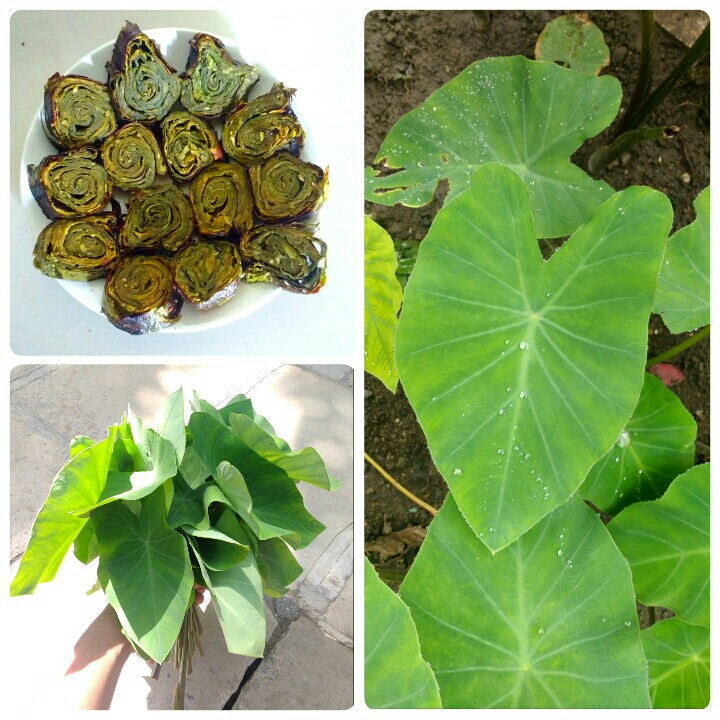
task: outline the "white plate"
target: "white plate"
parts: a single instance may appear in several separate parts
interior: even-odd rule
[[[214,328],[234,321],[256,311],[283,291],[270,283],[241,283],[236,294],[226,304],[201,312],[185,301],[179,320],[160,332],[190,332]],[[28,186],[27,169],[28,164],[38,164],[45,156],[57,154],[58,150],[47,139],[40,120],[42,101],[27,134],[22,155],[20,173],[21,201],[25,217],[33,237],[37,237],[43,228],[50,222],[41,211]],[[189,51],[189,41],[198,30],[174,28],[156,28],[142,31],[158,44],[165,59],[178,72],[184,71]],[[114,38],[86,55],[64,73],[83,75],[103,82],[107,82],[106,63],[110,60],[115,42]],[[97,313],[101,313],[104,279],[89,282],[56,280],[75,299]],[[250,93],[250,99],[268,92],[277,80],[257,58],[244,58],[233,40],[214,35],[224,43],[227,50],[235,59],[256,66],[261,77]],[[313,163],[315,146],[309,132],[302,153],[302,158]],[[115,190],[113,196],[121,202],[124,211],[127,194]],[[307,132],[309,125],[307,118],[298,113],[300,121]],[[42,100],[43,87],[28,90],[36,92]],[[272,56],[273,48],[268,46],[268,60]]]

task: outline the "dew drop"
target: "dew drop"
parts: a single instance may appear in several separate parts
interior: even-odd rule
[[[538,632],[538,635],[543,635],[545,632],[544,628],[540,627],[537,632]]]
[[[519,397],[522,399],[528,398],[527,397],[527,393],[526,391],[522,391],[519,393]]]
[[[460,476],[462,473],[462,469],[458,467],[457,467],[453,470],[453,474],[456,476]]]
[[[607,621],[607,618],[603,617],[602,619],[601,617],[601,621],[604,623],[608,622]]]
[[[436,402],[438,400],[437,396],[433,396],[432,398],[432,402]]]
[[[617,447],[625,448],[629,446],[631,442],[631,438],[630,434],[627,429],[624,429],[617,438],[616,443]]]
[[[521,341],[519,344],[519,348],[522,350],[524,350],[528,348],[529,346],[528,342],[526,341]]]
[[[558,549],[557,553],[558,557],[562,557],[564,555],[564,551],[562,549]]]
[[[490,533],[495,533],[496,531],[494,527],[490,527],[489,530]]]
[[[628,620],[624,623],[626,627],[631,627],[632,624],[630,620]]]
[[[500,408],[498,412],[499,415],[504,415],[506,411],[505,408]]]
[[[505,345],[509,345],[511,340],[507,339],[504,341]]]
[[[506,392],[511,392],[512,388],[509,386],[507,387],[506,388]]]
[[[501,448],[498,448],[497,453],[499,455],[503,455],[505,454],[505,450]]]

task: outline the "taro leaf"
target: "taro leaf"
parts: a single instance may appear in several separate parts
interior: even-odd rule
[[[67,551],[87,521],[70,513],[75,509],[96,503],[105,485],[117,429],[116,425],[109,428],[107,438],[77,453],[62,467],[53,480],[49,495],[39,512],[32,526],[30,539],[22,558],[20,566],[10,588],[10,595],[32,594],[38,583],[52,581]]]
[[[225,495],[233,502],[227,485],[222,482],[217,471],[223,460],[238,469],[242,476],[252,499],[252,514],[260,528],[257,534],[260,539],[282,535],[288,543],[297,549],[307,546],[325,527],[305,509],[302,496],[293,481],[284,470],[261,456],[249,447],[228,428],[206,412],[195,412],[190,417],[189,426],[193,439],[193,447],[208,468],[215,476]],[[234,507],[240,515],[247,522],[239,507]]]
[[[647,323],[672,212],[666,196],[648,188],[630,187],[608,200],[548,261],[543,260],[532,227],[527,190],[516,174],[501,165],[489,164],[478,170],[469,189],[441,209],[421,246],[415,268],[407,286],[396,341],[396,358],[401,381],[427,438],[432,455],[469,524],[493,551],[503,548],[576,491],[592,466],[611,448],[630,417],[642,388],[647,347]]]
[[[280,597],[286,593],[290,584],[299,577],[303,569],[297,561],[285,542],[280,538],[270,538],[266,540],[258,541],[257,546],[256,558],[259,572],[262,578],[264,594],[274,597]]]
[[[192,590],[193,575],[186,543],[182,535],[170,528],[165,521],[165,502],[163,489],[159,488],[142,500],[140,512],[136,515],[123,501],[98,508],[92,513],[92,521],[98,540],[100,560],[98,567],[98,577],[108,600],[116,611],[123,627],[133,641],[157,662],[164,661],[178,635]]]
[[[708,463],[692,468],[674,480],[664,495],[658,500],[632,505],[621,512],[607,526],[620,550],[629,562],[638,599],[643,605],[668,607],[680,618],[691,624],[709,627],[710,617],[709,585],[710,579],[710,516],[709,511],[710,467]]]
[[[219,422],[224,422],[223,417],[217,408],[216,408],[207,401],[201,398],[195,390],[190,401],[191,410],[194,412],[200,412],[208,414]]]
[[[567,707],[649,707],[647,677],[629,569],[598,518],[578,497],[570,499],[506,549],[494,555],[473,535],[450,494],[430,525],[426,538],[400,589],[400,597],[407,603],[417,628],[423,654],[433,669],[439,685],[443,707]]]
[[[583,14],[571,14],[555,18],[546,25],[537,40],[535,50],[535,59],[556,62],[579,72],[596,76],[610,63],[610,52],[600,29]]]
[[[260,427],[251,419],[245,415],[231,414],[229,418],[229,426],[238,438],[260,456],[284,470],[294,482],[304,482],[331,491],[336,491],[340,486],[339,480],[329,476],[322,459],[314,448],[308,447],[298,451],[284,452],[280,450],[273,437]]]
[[[693,465],[697,427],[693,418],[676,395],[665,387],[662,381],[647,372],[637,407],[609,453],[593,467],[580,489],[581,494],[601,510],[612,515],[634,502],[657,499],[663,494],[673,479]]]
[[[182,462],[179,467],[179,469],[186,483],[192,488],[198,488],[207,480],[210,474],[205,465],[191,444],[186,446]]]
[[[394,343],[399,311],[402,301],[402,289],[396,277],[397,259],[392,239],[386,231],[369,217],[365,216],[364,228],[365,244],[365,291],[364,338],[365,371],[370,373],[382,381],[388,389],[394,392],[398,381],[394,355]]]
[[[182,387],[166,398],[158,416],[155,422],[158,434],[171,442],[175,449],[177,457],[178,465],[182,462],[186,444],[186,440],[184,414],[184,401]]]
[[[98,547],[97,538],[92,523],[86,522],[78,534],[73,544],[73,553],[78,560],[86,565],[98,557]]]
[[[135,441],[130,423],[123,417],[122,421],[119,423],[116,441],[113,450],[110,466],[110,471],[132,472],[146,469],[146,459]]]
[[[176,451],[170,441],[161,436],[151,429],[146,429],[145,434],[145,442],[142,447],[147,453],[145,461],[149,469],[135,472],[125,471],[110,471],[107,475],[107,481],[101,495],[93,505],[73,511],[76,515],[84,515],[95,508],[116,500],[138,500],[150,494],[167,480],[174,477],[177,471],[177,464]]]
[[[533,61],[518,56],[489,58],[472,64],[396,123],[380,147],[375,161],[382,169],[366,168],[366,200],[386,205],[398,203],[413,207],[429,204],[440,179],[447,178],[449,182],[448,200],[467,188],[475,169],[488,162],[499,162],[516,171],[528,186],[537,237],[559,237],[571,234],[613,191],[606,183],[592,179],[568,159],[586,139],[599,133],[611,123],[617,112],[621,97],[621,87],[617,80],[609,76],[595,78],[546,62]]]
[[[223,632],[229,652],[252,657],[262,657],[265,645],[266,623],[261,579],[255,559],[252,553],[240,564],[228,570],[217,572],[206,568],[200,555],[194,538],[187,539],[195,554],[205,583],[211,595],[217,616]]]
[[[175,528],[185,524],[204,531],[210,527],[209,508],[212,503],[220,503],[230,506],[234,505],[223,493],[219,487],[213,482],[204,483],[196,488],[191,488],[183,479],[182,474],[178,473],[173,480],[174,491],[167,515],[168,526]]]
[[[365,571],[365,703],[373,709],[400,708],[440,708],[441,704],[436,680],[430,667],[422,656],[416,629],[407,607],[392,590],[381,581],[366,557],[364,561]]]
[[[669,238],[664,260],[659,276],[657,294],[653,311],[661,314],[669,330],[675,334],[693,330],[710,322],[710,188],[706,187],[694,201],[696,220],[689,225],[680,229]]]
[[[226,570],[242,562],[248,555],[250,551],[248,538],[232,509],[225,508],[215,522],[213,526],[206,529],[197,529],[187,525],[182,528],[188,535],[192,535],[196,540],[198,551],[206,567],[211,570],[220,571]]]
[[[687,624],[675,616],[657,623],[640,633],[649,667],[650,695],[653,708],[706,708],[709,702],[710,688],[710,636],[708,628]]]

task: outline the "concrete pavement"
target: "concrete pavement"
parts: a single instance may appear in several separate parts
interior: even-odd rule
[[[10,385],[11,429],[10,448],[10,579],[15,573],[36,514],[47,495],[53,477],[66,458],[71,437],[83,433],[97,440],[106,436],[107,426],[118,421],[128,405],[146,422],[151,422],[164,397],[181,385],[217,405],[242,392],[250,396],[257,411],[266,416],[293,449],[312,445],[323,458],[330,474],[340,479],[342,488],[333,494],[302,483],[299,487],[309,511],[328,527],[312,544],[295,555],[305,570],[284,598],[266,599],[267,637],[265,657],[250,675],[251,659],[228,653],[209,597],[202,607],[204,658],[196,658],[186,689],[186,709],[347,709],[353,704],[353,411],[352,370],[346,366],[273,366],[266,363],[233,361],[206,365],[24,365],[13,369]],[[39,586],[32,596],[9,599],[4,606],[9,646],[17,650],[9,672],[10,705],[20,712],[59,707],[62,694],[62,674],[72,656],[72,647],[81,633],[106,604],[102,592],[84,595],[95,581],[96,565],[83,566],[69,553],[53,582]],[[163,665],[158,680],[151,679],[149,667],[135,655],[125,665],[113,701],[112,710],[170,709],[176,678],[170,662]]]

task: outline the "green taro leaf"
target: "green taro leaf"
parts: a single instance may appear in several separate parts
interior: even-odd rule
[[[448,200],[467,188],[476,169],[488,162],[502,163],[518,173],[528,187],[537,237],[559,237],[571,234],[614,191],[605,183],[591,178],[568,159],[582,143],[605,129],[614,119],[620,104],[621,90],[619,82],[611,76],[592,77],[546,62],[533,61],[519,56],[489,58],[474,63],[431,95],[424,103],[401,118],[390,131],[379,150],[375,162],[382,170],[367,168],[365,175],[366,200],[387,205],[401,203],[415,208],[429,203],[440,180],[447,177],[449,183]]]
[[[423,242],[406,291],[396,339],[396,359],[402,384],[424,431],[434,459],[469,524],[493,552],[506,546],[575,492],[592,466],[613,446],[635,408],[643,382],[647,348],[647,323],[672,212],[668,198],[649,188],[631,187],[613,196],[546,262],[535,238],[525,185],[514,172],[498,164],[487,164],[475,174],[471,187],[441,209]]]
[[[216,572],[206,568],[200,555],[194,537],[187,540],[193,549],[205,583],[211,595],[215,610],[223,632],[229,652],[252,657],[262,657],[264,652],[266,628],[265,612],[261,579],[255,559],[252,553],[240,564],[222,572]]]
[[[324,462],[315,449],[310,447],[294,452],[290,451],[284,452],[277,445],[274,438],[247,416],[232,413],[229,417],[229,426],[238,438],[260,456],[284,470],[294,482],[304,482],[331,491],[336,491],[340,486],[339,480],[329,476],[326,470]]]
[[[693,330],[710,323],[710,188],[706,187],[694,201],[696,220],[689,225],[680,229],[669,238],[663,264],[660,273],[654,311],[661,314],[666,325],[671,332],[676,334]]]
[[[97,538],[95,534],[93,526],[91,522],[86,522],[78,534],[73,544],[73,553],[78,560],[86,565],[98,557],[98,547]]]
[[[693,465],[694,461],[697,426],[693,418],[676,395],[665,387],[661,381],[647,372],[637,407],[609,453],[593,467],[580,489],[581,495],[603,511],[614,516],[623,508],[637,501],[657,499],[663,494],[673,479]]]
[[[610,63],[610,52],[600,29],[585,16],[581,14],[571,14],[555,18],[546,25],[538,38],[535,48],[535,59],[556,62],[579,72],[596,76]]]
[[[220,487],[243,519],[247,522],[260,539],[282,535],[288,543],[297,549],[307,546],[325,527],[305,509],[303,499],[294,482],[283,469],[262,457],[249,447],[228,428],[209,414],[195,411],[190,417],[189,426],[193,439],[193,447],[210,471],[214,473]],[[219,467],[224,461],[238,470],[252,499],[252,517],[256,522],[257,530],[234,502],[231,488],[220,478]]]
[[[31,594],[39,582],[48,582],[53,579],[65,555],[87,521],[70,513],[75,510],[96,503],[105,484],[117,430],[116,426],[109,428],[107,438],[74,454],[55,476],[48,497],[39,512],[32,526],[30,539],[19,568],[10,588],[10,595]]]
[[[394,343],[399,311],[402,301],[402,288],[395,275],[398,265],[393,242],[389,234],[369,217],[365,215],[364,226],[365,250],[365,269],[364,273],[365,285],[364,341],[365,370],[382,381],[388,389],[394,392],[397,386],[398,379],[394,355]]]
[[[195,450],[192,444],[186,446],[182,462],[179,467],[179,469],[185,481],[191,488],[195,488],[199,487],[207,480],[210,475],[204,463]]]
[[[72,458],[80,452],[94,445],[94,441],[88,436],[81,435],[74,437],[71,441],[69,451],[69,457]]]
[[[171,442],[175,449],[178,465],[182,462],[186,444],[186,440],[184,414],[184,401],[182,387],[166,398],[155,422],[158,434]]]
[[[364,562],[365,570],[364,590],[365,596],[365,701],[368,707],[375,709],[398,708],[441,708],[441,703],[437,683],[430,667],[422,656],[416,629],[408,609],[396,594],[380,580],[370,562],[365,558]]]
[[[663,496],[658,500],[632,505],[621,512],[607,526],[620,550],[629,562],[638,599],[643,605],[668,607],[680,618],[691,624],[709,627],[710,617],[710,512],[709,505],[710,483],[710,467],[707,463],[692,468],[674,480]]]
[[[285,542],[280,538],[271,538],[258,541],[257,546],[256,558],[259,571],[263,581],[263,589],[265,594],[274,597],[280,597],[286,593],[289,585],[301,575],[303,568],[297,561]]]
[[[109,602],[116,611],[124,629],[136,644],[158,663],[164,661],[177,638],[192,590],[193,575],[186,540],[166,524],[164,490],[160,488],[142,499],[140,511],[137,515],[122,501],[98,508],[92,513],[92,521],[98,541],[99,553],[98,577]]]
[[[710,697],[710,629],[687,624],[675,616],[655,624],[641,633],[645,653],[649,666],[650,695],[653,708],[704,708],[708,706]]]
[[[427,536],[401,587],[400,596],[409,607],[418,631],[422,652],[437,677],[443,708],[528,708],[649,707],[647,677],[629,568],[598,518],[578,497],[570,499],[510,546],[494,555],[478,540],[458,510],[451,494],[428,528]]]
[[[95,508],[116,500],[138,500],[150,494],[167,480],[173,478],[177,471],[177,459],[175,449],[170,441],[166,439],[153,430],[148,428],[144,433],[144,441],[141,447],[144,459],[146,470],[133,471],[109,471],[107,475],[107,481],[100,497],[92,506],[81,508],[74,512],[79,515],[86,514]]]
[[[221,416],[225,425],[230,426],[229,418],[231,414],[240,414],[248,417],[266,432],[272,436],[279,449],[285,452],[290,452],[291,448],[286,442],[277,436],[273,427],[265,417],[255,412],[251,400],[244,395],[241,394],[231,399],[228,404],[218,410]]]

